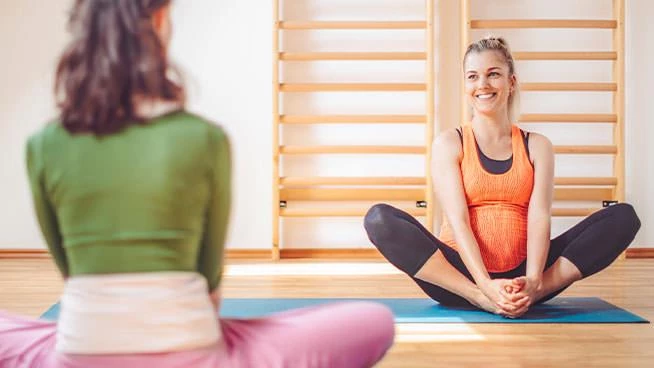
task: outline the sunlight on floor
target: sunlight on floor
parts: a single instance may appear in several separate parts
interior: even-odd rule
[[[400,274],[402,273],[389,263],[355,262],[332,262],[328,263],[254,263],[226,265],[225,274],[229,276],[258,276],[287,275],[291,276],[298,275],[323,275],[328,276],[351,275],[391,275]]]
[[[462,324],[396,324],[396,337],[395,342],[402,343],[440,342],[467,341],[483,341],[488,340],[484,336],[476,332],[470,325]]]

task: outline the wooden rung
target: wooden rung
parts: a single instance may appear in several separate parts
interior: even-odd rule
[[[617,83],[522,83],[519,88],[523,91],[617,91]]]
[[[279,60],[290,61],[307,61],[330,60],[415,60],[426,60],[426,52],[279,52]]]
[[[604,185],[608,186],[617,184],[617,177],[556,177],[554,180],[555,185]]]
[[[564,201],[595,201],[610,200],[614,198],[614,192],[613,188],[555,188],[554,193],[554,199]]]
[[[367,245],[363,246],[357,246],[345,248],[312,248],[308,247],[288,248],[281,249],[281,258],[286,259],[300,258],[303,259],[311,258],[318,259],[335,259],[339,260],[348,259],[363,259],[367,260],[376,259],[382,260],[383,257],[376,248]]]
[[[367,208],[328,208],[324,209],[308,208],[298,208],[294,209],[286,208],[280,208],[280,217],[357,217],[364,216],[368,210]],[[552,216],[559,217],[585,217],[601,209],[599,208],[554,208],[552,211]],[[402,210],[413,216],[426,216],[427,209],[414,207],[401,208]]]
[[[571,123],[617,123],[617,116],[614,114],[522,114],[519,118],[519,122],[523,123],[540,122],[549,122],[558,123],[562,122]]]
[[[617,146],[613,145],[582,145],[576,146],[554,146],[554,152],[558,154],[617,154]]]
[[[427,85],[423,83],[320,83],[298,84],[281,83],[279,86],[279,90],[283,92],[351,92],[374,91],[392,91],[396,92],[407,91],[426,91]]]
[[[426,154],[426,148],[423,146],[291,146],[287,145],[279,147],[279,152],[283,154]]]
[[[552,208],[552,216],[559,217],[584,217],[589,215],[601,209],[599,208]]]
[[[617,60],[617,52],[514,52],[513,54],[514,60]]]
[[[285,217],[359,217],[364,216],[367,212],[369,208],[327,208],[323,209],[317,208],[280,208],[280,216]],[[426,216],[427,210],[424,208],[409,207],[405,208],[401,208],[403,211],[408,213],[413,216]]]
[[[329,29],[426,29],[427,25],[426,21],[280,21],[278,24],[278,29],[293,30]]]
[[[513,20],[470,20],[470,28],[475,29],[482,29],[497,28],[501,29],[514,28],[583,28],[606,29],[615,29],[618,23],[614,20],[582,20],[560,19],[515,19]]]
[[[293,201],[355,201],[359,200],[364,201],[392,200],[401,201],[426,201],[426,191],[423,189],[398,189],[350,188],[305,188],[299,189],[281,188],[279,194],[280,200]]]
[[[426,177],[281,177],[279,181],[279,185],[290,186],[328,185],[426,185]]]
[[[427,119],[426,115],[319,115],[281,115],[279,121],[280,123],[289,124],[314,124],[337,123],[426,123]]]

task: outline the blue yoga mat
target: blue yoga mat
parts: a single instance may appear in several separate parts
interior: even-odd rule
[[[618,307],[597,298],[558,297],[546,303],[535,306],[519,319],[510,319],[473,309],[445,307],[429,299],[405,299],[393,298],[371,299],[335,298],[272,298],[224,299],[221,304],[220,316],[227,318],[248,318],[264,316],[275,312],[286,311],[291,309],[344,301],[374,301],[385,305],[392,309],[396,322],[401,323],[649,323],[647,320]],[[55,304],[44,313],[41,318],[52,320],[57,320],[59,313],[59,304]]]

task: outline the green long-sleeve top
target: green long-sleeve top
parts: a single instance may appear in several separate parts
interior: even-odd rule
[[[64,277],[85,274],[104,274],[170,271],[196,271],[205,276],[212,291],[219,283],[222,271],[222,259],[231,198],[231,164],[229,140],[221,128],[199,117],[183,111],[178,111],[150,120],[145,124],[133,125],[116,134],[98,137],[90,134],[70,134],[57,122],[49,124],[30,138],[27,145],[27,167],[36,214],[50,252]]]

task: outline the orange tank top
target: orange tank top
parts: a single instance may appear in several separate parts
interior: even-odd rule
[[[504,272],[515,268],[527,258],[527,219],[528,207],[533,187],[534,172],[525,148],[521,131],[516,125],[512,125],[512,153],[513,161],[509,170],[501,174],[492,174],[482,166],[471,124],[462,125],[463,155],[461,162],[461,173],[472,231],[478,243],[485,268],[490,272]],[[458,250],[451,227],[445,215],[439,239],[453,249]]]

